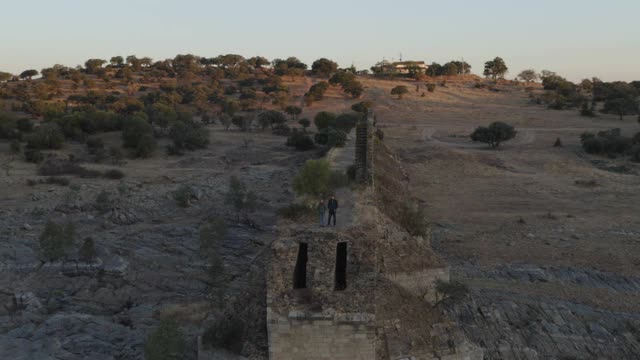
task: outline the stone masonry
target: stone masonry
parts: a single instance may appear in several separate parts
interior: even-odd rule
[[[374,112],[370,109],[366,117],[359,121],[356,127],[356,145],[355,158],[356,180],[361,183],[365,183],[373,185],[373,157],[374,145]]]

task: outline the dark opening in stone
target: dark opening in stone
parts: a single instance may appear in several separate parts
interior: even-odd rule
[[[294,272],[294,289],[302,289],[307,287],[307,272],[308,250],[308,243],[300,243]]]
[[[347,242],[342,242],[337,244],[336,258],[335,279],[335,290],[338,291],[345,290],[347,285],[346,273],[347,261]]]

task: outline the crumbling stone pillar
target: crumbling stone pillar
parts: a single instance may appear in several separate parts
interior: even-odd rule
[[[356,181],[367,184],[373,185],[373,162],[374,140],[374,114],[372,109],[369,109],[366,117],[360,120],[356,126],[355,162],[355,171]]]

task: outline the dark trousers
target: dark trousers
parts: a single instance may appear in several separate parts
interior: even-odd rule
[[[330,225],[331,221],[332,217],[333,219],[333,224],[335,227],[336,223],[336,210],[329,210],[329,213],[327,225]]]

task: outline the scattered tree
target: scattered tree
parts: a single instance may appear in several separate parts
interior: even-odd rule
[[[285,112],[289,115],[291,116],[292,120],[296,121],[298,114],[299,116],[302,112],[302,108],[301,108],[297,106],[288,106],[285,108]]]
[[[493,148],[497,148],[501,143],[509,140],[515,137],[516,133],[515,129],[510,125],[503,122],[495,122],[486,127],[479,127],[471,134],[471,138],[473,141],[477,141],[489,144]]]
[[[485,62],[484,75],[491,78],[495,80],[499,78],[502,79],[507,72],[508,68],[506,64],[502,58],[496,57],[496,59]]]
[[[27,78],[28,80],[32,80],[33,77],[38,75],[39,73],[37,70],[33,69],[29,69],[22,72],[19,77],[22,79],[23,79]]]
[[[523,70],[518,76],[520,79],[528,83],[530,83],[536,81],[539,77],[535,70],[531,69],[526,69],[528,70]]]
[[[334,72],[338,70],[338,64],[335,62],[325,58],[322,58],[315,61],[312,65],[311,72],[315,75],[319,75],[328,76]]]
[[[398,97],[398,99],[402,99],[404,94],[407,94],[409,91],[407,87],[403,85],[398,85],[391,90],[391,95],[397,95]]]

